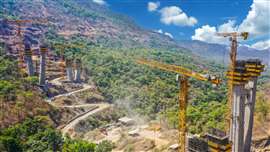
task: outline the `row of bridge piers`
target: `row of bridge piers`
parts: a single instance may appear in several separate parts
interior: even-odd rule
[[[34,76],[35,74],[39,75],[39,85],[41,86],[45,86],[46,84],[46,68],[48,64],[47,61],[48,47],[45,45],[40,45],[39,50],[39,65],[35,65],[36,66],[34,69],[33,59],[33,55],[30,44],[25,44],[24,55],[24,59],[26,66],[26,72],[28,76]],[[82,64],[80,59],[75,59],[75,61],[71,60],[72,59],[68,59],[64,61],[59,65],[63,68],[64,68],[63,73],[66,73],[66,77],[68,81],[77,83],[81,82],[81,78]]]
[[[66,65],[66,70],[67,80],[71,82],[81,82],[81,75],[82,67],[81,60],[79,59],[75,59],[75,63],[73,60],[69,59],[65,61]]]

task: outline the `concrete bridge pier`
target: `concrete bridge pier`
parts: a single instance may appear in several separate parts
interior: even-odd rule
[[[25,44],[25,58],[27,69],[28,76],[34,76],[34,70],[32,57],[32,53],[30,44]]]
[[[40,46],[40,70],[39,81],[39,85],[43,86],[46,85],[46,59],[47,47],[45,45],[41,45],[43,46]]]
[[[247,100],[246,98],[245,108],[245,112],[244,139],[244,150],[245,152],[249,152],[251,147],[252,137],[252,132],[254,120],[254,114],[256,98],[257,83],[258,77],[264,70],[264,65],[262,65],[261,61],[257,59],[249,59],[247,62],[247,63],[246,67],[249,72],[251,76],[251,78],[247,84],[246,85],[247,90],[248,88]]]
[[[81,60],[80,59],[76,59],[75,64],[75,71],[74,69],[75,73],[75,82],[79,83],[80,81],[81,83],[81,73],[82,69],[81,71],[82,67]]]
[[[232,111],[232,123],[230,133],[231,140],[233,144],[232,147],[232,152],[249,152],[251,145],[254,114],[254,110],[256,98],[256,93],[257,79],[260,75],[263,70],[264,72],[264,65],[262,65],[260,60],[255,59],[251,59],[247,60],[240,60],[236,62],[236,68],[234,72],[229,72],[229,77],[234,84],[233,92]]]
[[[251,143],[252,133],[254,117],[255,102],[256,94],[256,90],[257,78],[250,81],[249,82],[246,87],[248,92],[245,103],[245,111],[244,128],[244,150],[245,152],[249,152],[250,151]]]
[[[243,152],[244,150],[244,145],[243,147],[244,141],[244,112],[245,104],[246,90],[244,89],[244,85],[237,85],[234,87],[233,94],[233,100],[234,98],[232,105],[232,122],[230,136],[232,142],[233,140],[232,151],[233,152]]]
[[[72,65],[73,67],[73,61],[71,59],[67,59],[66,62],[66,68],[67,80],[73,82],[74,81],[73,72]]]

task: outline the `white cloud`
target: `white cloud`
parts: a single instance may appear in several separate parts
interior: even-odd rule
[[[106,3],[106,1],[102,0],[92,0],[93,2],[98,4],[101,5],[105,5]]]
[[[172,40],[174,38],[172,34],[170,33],[166,32],[163,34],[171,38]]]
[[[191,37],[193,41],[194,40],[198,40],[207,42],[212,43],[228,44],[228,40],[220,37],[216,36],[216,32],[235,32],[233,31],[241,32],[245,32],[243,31],[249,32],[249,33],[252,37],[257,36],[270,35],[270,26],[269,22],[270,16],[270,1],[264,0],[254,0],[252,6],[251,4],[251,9],[246,17],[242,22],[240,25],[236,25],[234,20],[230,20],[226,23],[223,24],[216,27],[214,26],[205,25],[199,28],[195,29],[195,34]],[[255,45],[254,43],[254,47],[258,47],[263,46],[268,43],[262,42],[256,42],[259,44]]]
[[[246,31],[253,35],[261,35],[270,34],[270,1],[266,0],[254,0],[252,6],[251,4],[251,9],[246,17],[240,25],[239,27],[239,31]]]
[[[218,27],[218,32],[228,32],[237,31],[238,27],[236,25],[236,21],[234,20],[229,20],[228,22],[223,24]]]
[[[168,32],[163,32],[163,30],[162,29],[156,30],[154,31],[160,34],[162,34],[171,38],[172,40],[174,38],[172,34]]]
[[[258,42],[250,46],[253,48],[260,50],[262,50],[270,48],[270,38],[269,40],[261,41]]]
[[[171,6],[169,7],[165,7],[160,10],[161,16],[161,22],[167,25],[171,25],[184,26],[194,26],[198,22],[196,18],[192,17],[188,17],[186,13],[182,11],[179,7],[175,6]]]
[[[160,4],[160,2],[149,2],[148,5],[148,11],[152,12],[155,11],[159,8]]]
[[[217,27],[213,26],[205,25],[195,30],[195,34],[191,37],[193,41],[194,40],[197,40],[206,42],[211,43],[227,44],[229,43],[228,38],[221,37],[216,35],[217,32],[229,32],[234,29],[234,27],[235,21],[228,21],[228,22],[223,24],[216,28]]]

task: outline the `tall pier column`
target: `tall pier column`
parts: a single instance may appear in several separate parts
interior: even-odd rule
[[[232,116],[231,120],[232,124],[230,130],[230,139],[232,142],[232,152],[248,152],[250,151],[252,136],[254,109],[256,97],[256,92],[257,78],[261,73],[264,69],[264,65],[261,64],[261,61],[254,59],[248,60],[236,61],[236,67],[234,71],[229,71],[227,75],[230,81],[234,84],[233,93],[232,112]]]
[[[232,152],[243,152],[244,134],[244,107],[245,103],[246,91],[244,88],[244,85],[236,85],[233,90],[233,94],[232,113],[232,117],[231,134],[230,136],[233,143],[232,148]]]
[[[228,81],[233,84],[232,95],[233,97],[231,107],[231,115],[230,136],[230,140],[232,143],[232,152],[244,152],[244,127],[245,107],[245,103],[248,91],[245,89],[245,85],[248,81],[250,77],[245,66],[246,66],[246,61],[241,60],[237,60],[235,65],[235,69],[232,71],[228,71],[227,76],[229,80]]]
[[[40,70],[39,81],[39,85],[44,86],[46,82],[46,57],[47,47],[44,45],[40,47]]]
[[[77,83],[81,82],[81,68],[82,70],[81,60],[80,59],[76,59],[75,62],[75,71],[74,69],[75,73],[75,82],[79,82]]]
[[[27,69],[28,76],[34,76],[34,71],[32,57],[32,53],[30,44],[25,44],[25,58]]]
[[[67,59],[66,62],[66,72],[68,81],[73,81],[74,80],[73,76],[73,72],[72,67],[73,61],[71,59]]]
[[[249,152],[250,150],[252,137],[253,121],[255,104],[256,96],[256,92],[257,78],[253,78],[247,85],[246,87],[248,90],[248,92],[245,103],[245,112],[244,129],[244,150],[245,152]]]
[[[246,87],[248,90],[248,92],[245,104],[245,116],[244,135],[244,151],[246,152],[250,152],[251,145],[252,139],[252,132],[254,120],[254,113],[256,98],[257,85],[257,81],[258,77],[264,69],[264,65],[262,65],[260,60],[250,60],[252,59],[248,60],[246,66],[247,70],[251,76],[251,78],[247,84]]]

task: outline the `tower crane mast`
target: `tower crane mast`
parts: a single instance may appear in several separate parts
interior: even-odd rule
[[[179,93],[179,152],[186,152],[186,135],[187,131],[186,118],[186,112],[188,97],[188,86],[189,88],[188,79],[190,78],[194,78],[201,81],[207,81],[212,83],[213,84],[217,85],[221,83],[221,80],[215,76],[205,75],[198,73],[192,71],[183,67],[179,66],[162,63],[156,61],[150,60],[140,59],[136,61],[139,64],[150,66],[150,67],[159,69],[170,72],[173,72],[181,75],[180,79],[178,81],[180,86]]]
[[[229,37],[229,38],[231,42],[230,58],[229,71],[230,72],[231,72],[233,77],[235,69],[237,57],[237,49],[238,43],[237,39],[238,37],[242,37],[245,41],[248,37],[249,33],[247,32],[237,33],[239,32],[231,32],[227,33],[217,33],[218,36]],[[233,97],[233,83],[230,81],[228,81],[228,103],[227,101],[228,107],[228,112],[226,116],[227,124],[227,128],[226,126],[227,131],[228,133],[230,128],[232,116],[231,114],[231,110]]]
[[[236,93],[235,88],[238,88],[235,83],[234,80],[237,76],[236,70],[237,54],[238,41],[237,40],[238,37],[242,37],[245,41],[248,37],[249,33],[247,32],[237,33],[239,32],[232,32],[230,33],[217,33],[218,36],[229,37],[229,38],[231,42],[230,61],[228,73],[229,78],[228,83],[228,100],[227,104],[228,108],[228,111],[226,115],[226,121],[227,119],[226,128],[227,132],[230,136],[229,140],[232,144],[232,151],[234,152],[238,151],[242,151],[244,139],[242,139],[243,134],[242,129],[238,129],[239,128],[243,127],[241,123],[245,120],[241,120],[240,115],[236,114],[241,110],[236,107],[242,107],[238,104],[242,103],[236,99],[237,97]]]

